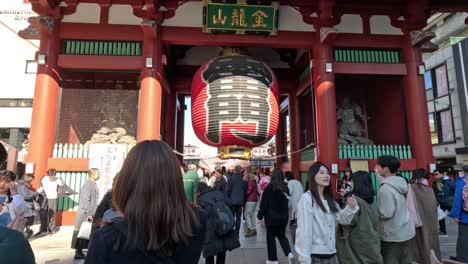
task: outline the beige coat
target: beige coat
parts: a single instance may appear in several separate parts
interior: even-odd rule
[[[430,263],[430,249],[433,249],[437,257],[440,259],[440,249],[438,232],[439,228],[437,213],[437,201],[433,189],[421,184],[410,184],[416,201],[418,211],[423,224],[421,227],[416,228],[416,236],[412,241],[413,257],[414,261],[420,263]]]

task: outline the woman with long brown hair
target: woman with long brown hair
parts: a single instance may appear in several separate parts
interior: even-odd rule
[[[204,240],[206,217],[202,211],[191,204],[185,194],[181,171],[175,155],[170,147],[162,141],[153,140],[140,142],[130,151],[123,165],[116,182],[112,195],[114,208],[124,216],[114,222],[99,229],[92,235],[90,248],[84,263],[176,263],[193,264],[198,263]]]

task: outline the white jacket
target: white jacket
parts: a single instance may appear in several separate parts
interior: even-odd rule
[[[350,223],[359,209],[358,204],[353,208],[347,206],[342,210],[335,214],[329,213],[324,213],[316,202],[312,203],[312,196],[309,190],[303,194],[299,202],[297,212],[297,224],[295,249],[298,255],[299,261],[301,263],[311,263],[311,254],[336,254],[336,248],[335,240],[336,232],[337,221],[340,224],[346,225]],[[328,212],[329,210],[328,203],[324,200],[323,203]]]
[[[296,218],[297,205],[304,192],[302,185],[298,180],[290,180],[288,183],[288,188],[290,192],[289,204],[290,214],[289,219],[291,220]]]

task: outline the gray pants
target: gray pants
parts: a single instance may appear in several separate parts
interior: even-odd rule
[[[247,202],[245,206],[245,220],[248,228],[252,230],[256,230],[256,216],[255,211],[257,202]]]
[[[412,264],[412,258],[410,250],[410,240],[403,242],[389,242],[381,241],[381,253],[383,258],[384,264]]]
[[[48,230],[46,231],[54,231],[54,230],[56,226],[55,222],[56,220],[55,214],[56,214],[57,203],[57,199],[48,199],[47,202],[48,206],[47,213],[47,218]]]
[[[460,222],[458,225],[458,236],[457,240],[456,249],[457,260],[463,262],[468,263],[468,224],[462,223]]]

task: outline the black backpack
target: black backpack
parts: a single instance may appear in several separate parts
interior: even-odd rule
[[[214,219],[214,224],[215,232],[219,237],[224,236],[234,231],[235,229],[235,220],[231,210],[224,201],[220,200],[216,200],[215,202],[205,201],[211,205],[211,209],[209,213]]]

